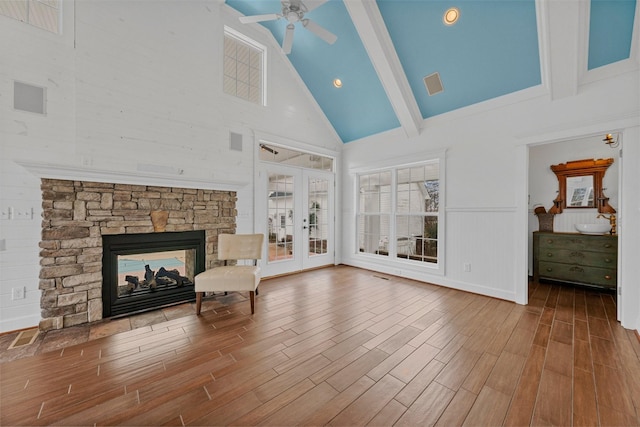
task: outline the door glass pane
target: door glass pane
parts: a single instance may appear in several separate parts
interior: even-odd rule
[[[309,256],[313,256],[327,253],[327,244],[329,224],[328,221],[328,188],[329,182],[327,179],[313,178],[309,178],[308,198],[308,208],[309,216],[308,220],[309,234]]]
[[[293,231],[294,211],[294,176],[272,173],[270,173],[268,187],[268,219],[269,241],[269,262],[273,261],[284,260],[293,258],[293,251],[294,235]]]

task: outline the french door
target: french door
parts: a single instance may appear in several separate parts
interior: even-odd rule
[[[264,277],[279,275],[334,264],[334,174],[330,172],[272,164],[262,164],[258,172],[258,182],[256,186],[256,229],[267,236],[262,266]]]

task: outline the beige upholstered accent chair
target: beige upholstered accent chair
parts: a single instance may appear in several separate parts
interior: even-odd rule
[[[200,315],[202,299],[204,292],[225,292],[232,291],[249,292],[251,308],[251,313],[254,314],[254,302],[261,276],[261,271],[256,261],[262,258],[264,234],[221,234],[218,238],[218,259],[224,262],[224,266],[215,267],[198,274],[195,278],[196,306],[197,315]],[[228,260],[253,260],[253,265],[227,265]]]

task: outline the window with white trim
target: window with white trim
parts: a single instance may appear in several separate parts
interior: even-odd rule
[[[390,259],[400,259],[415,263],[423,263],[438,264],[439,260],[440,199],[440,160],[433,160],[423,163],[358,174],[357,178],[359,194],[357,225],[359,252],[381,256]]]
[[[265,54],[266,48],[254,41],[228,27],[225,27],[224,38],[224,80],[223,84],[224,92],[259,105],[265,105],[265,83],[266,79]]]
[[[392,172],[387,170],[359,175],[358,180],[359,195],[358,234],[359,252],[377,254],[385,256],[389,255],[388,247],[391,228],[391,182]]]
[[[0,14],[32,25],[45,30],[58,34],[60,29],[60,20],[61,0],[0,0]]]

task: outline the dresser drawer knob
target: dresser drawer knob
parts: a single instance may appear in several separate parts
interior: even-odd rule
[[[607,243],[608,244],[604,244],[603,247],[607,248],[611,248],[612,246],[611,244]]]
[[[547,257],[553,257],[553,253],[547,253]]]
[[[607,280],[611,280],[612,278],[613,277],[609,275],[606,275],[603,277]]]
[[[607,258],[603,261],[605,261],[605,263],[611,263],[612,261],[613,260]]]
[[[553,239],[547,239],[547,243],[551,244],[552,242],[553,244]]]
[[[545,270],[548,272],[552,272],[554,270],[550,267],[549,267]]]

